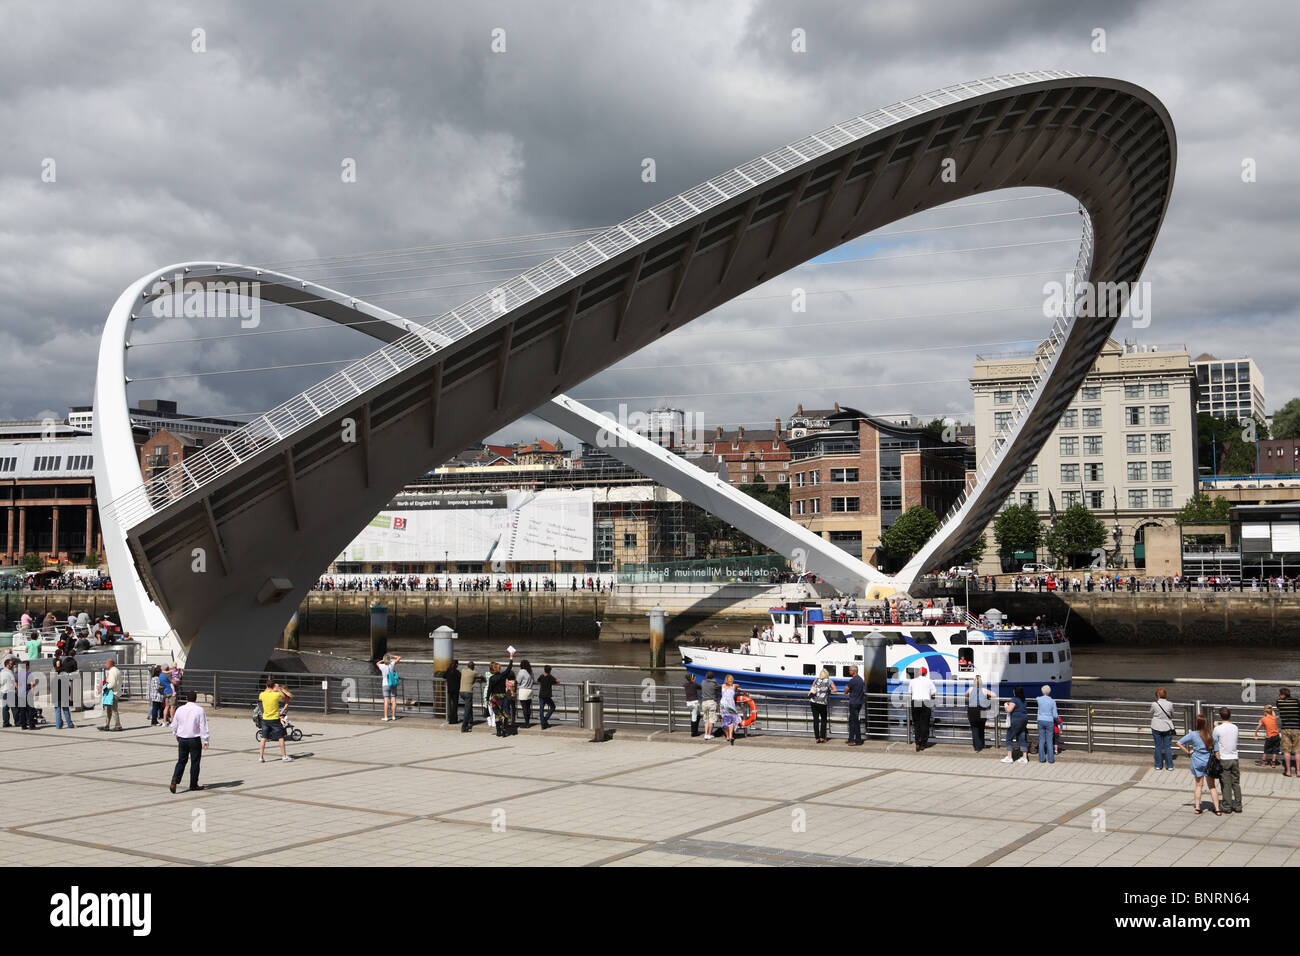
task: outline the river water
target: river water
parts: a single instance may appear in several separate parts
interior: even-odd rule
[[[1300,687],[1300,656],[1288,648],[1213,644],[1171,647],[1089,645],[1074,647],[1074,675],[1104,678],[1098,681],[1075,681],[1072,696],[1079,699],[1151,700],[1157,687],[1165,684],[1172,700],[1239,701],[1241,680],[1284,681]],[[516,647],[516,660],[529,660],[538,675],[542,664],[553,664],[557,678],[567,683],[587,680],[611,684],[638,684],[646,676],[678,684],[684,672],[679,668],[663,673],[649,670],[649,643],[622,643],[579,640],[518,638],[513,640],[494,638],[457,640],[456,655],[460,660],[505,660],[508,646]],[[302,635],[300,650],[363,659],[368,655],[368,637]],[[431,659],[431,641],[404,637],[389,639],[389,651],[410,659]],[[1173,678],[1204,678],[1222,680],[1224,684],[1173,684]],[[1276,687],[1263,685],[1258,694],[1259,701],[1272,701]],[[668,665],[681,664],[675,649],[670,643],[667,653]]]

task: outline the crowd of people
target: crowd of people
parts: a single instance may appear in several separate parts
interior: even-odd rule
[[[566,587],[563,578],[541,575],[515,577],[507,575],[457,575],[453,576],[421,575],[388,576],[378,575],[334,574],[321,576],[312,587],[312,591],[373,592],[436,592],[447,591],[470,592],[509,592],[558,591]],[[570,592],[612,590],[616,581],[612,578],[570,576],[566,586]]]
[[[60,573],[50,572],[33,572],[5,575],[0,581],[0,589],[11,591],[37,590],[41,591],[64,590],[82,591],[101,590],[112,590],[111,577],[106,573],[96,570],[77,569]]]
[[[1000,589],[1021,592],[1035,591],[1040,593],[1058,591],[1087,592],[1154,592],[1165,593],[1203,591],[1295,592],[1300,589],[1300,576],[1245,576],[1238,578],[1210,575],[1173,575],[1163,576],[1110,572],[1083,571],[1079,572],[1055,572],[1009,575],[959,575],[952,572],[936,577],[936,582],[946,587],[995,592]]]
[[[485,674],[478,672],[474,661],[467,662],[462,670],[458,662],[453,660],[448,668],[440,674],[447,689],[447,717],[449,723],[456,723],[460,713],[460,732],[471,733],[475,724],[475,707],[483,707],[485,721],[499,738],[517,735],[521,718],[523,728],[531,728],[533,702],[536,697],[538,722],[542,730],[549,730],[555,710],[554,693],[560,683],[553,673],[550,665],[545,666],[540,677],[535,676],[529,660],[521,660],[516,671],[513,651],[504,666],[499,662],[490,662]]]

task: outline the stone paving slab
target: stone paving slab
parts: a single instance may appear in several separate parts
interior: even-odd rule
[[[810,802],[869,809],[912,808],[929,805],[942,808],[945,815],[959,818],[1016,820],[1024,822],[1045,823],[1073,810],[1082,803],[1103,796],[1108,790],[1106,786],[1036,780],[1018,781],[1012,799],[1007,801],[1007,781],[995,778],[973,780],[968,777],[939,776],[918,771],[891,771],[865,782],[852,785],[815,798]]]
[[[649,840],[663,840],[771,806],[770,802],[750,798],[711,796],[631,789],[609,785],[577,784],[535,795],[496,801],[474,809],[448,814],[447,819],[492,823],[494,811],[502,811],[506,826],[543,829],[565,833]]]
[[[298,804],[223,794],[186,794],[176,799],[163,789],[162,797],[169,798],[142,810],[124,810],[99,814],[94,818],[93,828],[71,827],[65,822],[18,827],[18,832],[74,838],[81,842],[93,842],[120,851],[152,855],[181,862],[212,863],[257,855],[305,842],[333,840],[340,835],[393,823],[393,818],[372,813],[315,806],[309,814]]]
[[[176,752],[169,728],[139,727],[141,714],[126,714],[126,732],[0,730],[0,865],[234,865],[857,866],[941,865],[1224,866],[1300,864],[1300,781],[1244,766],[1245,815],[1192,815],[1190,775],[1152,770],[1146,753],[1096,759],[1070,752],[1053,765],[1005,765],[996,751],[978,755],[947,746],[918,754],[906,748],[822,746],[785,739],[739,741],[735,746],[622,730],[610,741],[596,745],[572,729],[499,738],[481,726],[471,735],[429,720],[383,722],[307,714],[296,722],[312,736],[288,747],[294,761],[257,763],[252,721],[231,711],[210,717],[214,747],[203,756],[204,793],[171,795],[166,788]]]
[[[584,837],[575,837],[508,829],[503,832],[460,824],[427,820],[414,820],[379,830],[258,856],[245,862],[254,866],[325,866],[344,865],[367,866],[576,866],[587,865],[624,853],[643,844]]]

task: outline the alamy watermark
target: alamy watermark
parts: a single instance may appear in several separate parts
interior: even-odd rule
[[[630,431],[662,446],[699,447],[706,443],[709,439],[706,433],[703,413],[674,410],[670,415],[660,412],[630,411],[626,404],[619,404],[617,416],[605,414],[605,418],[614,420],[618,427],[602,427],[597,434],[596,445],[601,448],[627,447],[629,443],[625,433]]]
[[[1150,282],[1078,282],[1073,273],[1065,273],[1064,282],[1050,281],[1044,284],[1042,291],[1044,296],[1043,313],[1046,318],[1080,317],[1105,318],[1130,318],[1134,328],[1147,328],[1151,322],[1152,295]]]
[[[160,279],[151,286],[150,294],[156,297],[151,306],[153,315],[158,318],[239,318],[241,328],[256,328],[260,323],[260,282],[255,280],[186,280],[182,273],[176,273],[170,282]]]

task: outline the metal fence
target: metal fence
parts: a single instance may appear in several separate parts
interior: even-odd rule
[[[683,689],[647,681],[640,684],[565,683],[555,685],[553,723],[584,727],[584,699],[594,694],[601,696],[604,726],[673,733],[690,731],[691,709]],[[1063,699],[1056,701],[1062,726],[1058,741],[1062,751],[1107,752],[1149,752],[1152,748],[1149,702]],[[293,695],[292,712],[378,717],[384,711],[380,676],[277,674],[274,678]],[[194,691],[206,707],[251,711],[265,685],[266,673],[186,670],[181,685],[183,691]],[[750,726],[738,729],[740,736],[812,737],[812,715],[807,696],[800,693],[752,692],[757,714]],[[1241,728],[1241,759],[1260,757],[1264,741],[1251,736],[1263,712],[1263,703],[1225,703],[1199,700],[1173,704],[1175,740],[1194,729],[1198,713],[1214,724],[1221,706],[1229,707],[1234,722]],[[863,736],[867,739],[914,743],[913,712],[906,694],[867,694],[861,715]],[[447,720],[446,681],[436,678],[403,678],[396,695],[398,716]],[[932,708],[930,742],[970,746],[972,733],[964,700],[941,700]],[[148,701],[149,667],[125,666],[121,694],[124,701]],[[999,703],[985,710],[987,746],[1005,747],[1007,716]],[[846,697],[832,698],[828,721],[830,738],[847,739],[849,714]],[[483,682],[475,684],[475,722],[487,719]],[[1027,701],[1031,746],[1036,746],[1036,701]],[[532,698],[531,720],[537,722],[540,700]],[[516,720],[523,721],[524,707],[516,701]]]

